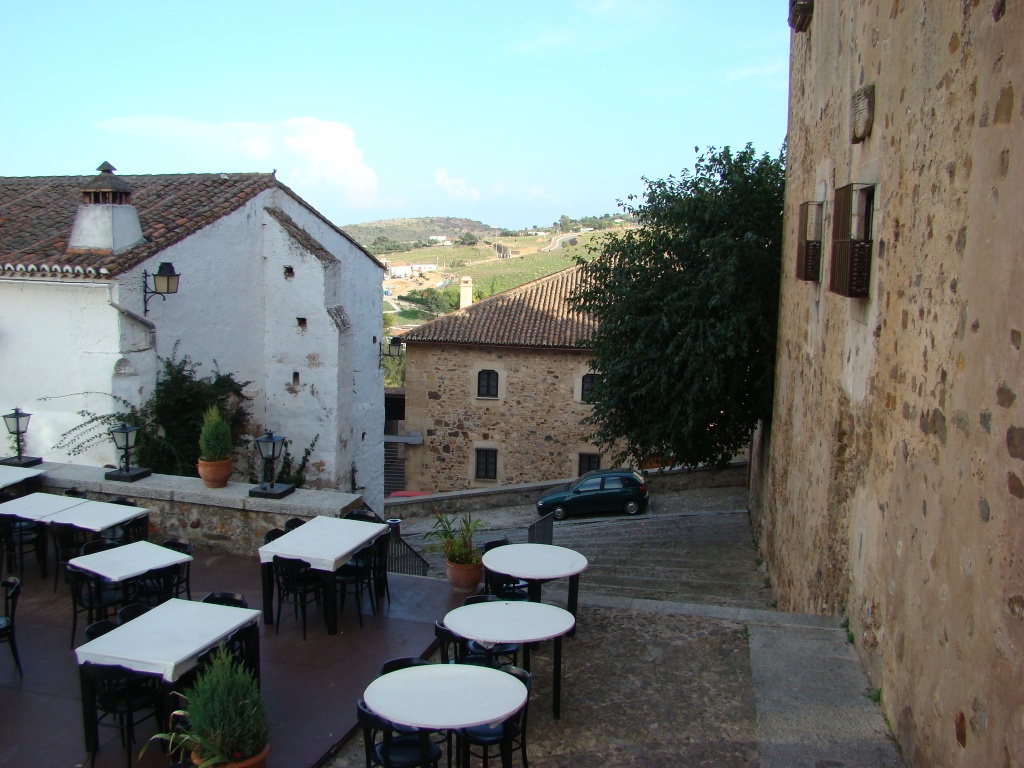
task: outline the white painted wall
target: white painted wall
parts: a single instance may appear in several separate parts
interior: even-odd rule
[[[33,414],[27,437],[29,455],[40,455],[49,460],[100,465],[116,462],[111,441],[102,441],[95,449],[76,457],[54,449],[62,434],[83,422],[77,411],[87,410],[102,414],[116,410],[110,392],[115,392],[137,405],[148,395],[155,377],[155,358],[148,342],[150,334],[145,326],[119,312],[111,304],[117,288],[108,282],[96,282],[0,278],[0,364],[5,372],[0,378],[0,411],[7,413],[16,406]],[[121,338],[130,339],[132,352],[124,356],[121,349]],[[117,367],[121,369],[116,389],[111,384]],[[0,454],[7,455],[6,442]]]

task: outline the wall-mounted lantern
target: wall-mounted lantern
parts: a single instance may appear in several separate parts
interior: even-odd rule
[[[157,272],[152,275],[153,281],[153,288],[149,289],[149,273],[144,270],[144,315],[148,314],[148,301],[154,296],[160,296],[163,301],[168,294],[177,294],[180,275],[175,272],[173,264],[169,262],[162,262],[159,266]]]

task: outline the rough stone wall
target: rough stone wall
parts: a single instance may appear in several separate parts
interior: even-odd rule
[[[1024,405],[1021,400],[1024,261],[1024,5],[997,0],[918,4],[899,0],[816,4],[808,33],[792,34],[784,273],[781,295],[775,415],[753,482],[754,522],[782,608],[848,615],[858,648],[909,763],[920,766],[1020,766],[1024,748],[1024,463]],[[828,291],[834,190],[849,183],[875,184],[874,239],[868,299],[847,299]],[[826,202],[821,283],[794,279],[799,204],[816,200]],[[853,93],[874,83],[874,121],[866,140],[853,144]]]
[[[515,349],[447,344],[408,344],[406,368],[406,431],[422,433],[424,444],[406,446],[407,489],[440,492],[532,482],[577,476],[579,452],[600,452],[586,441],[587,429],[581,422],[592,409],[579,401],[579,385],[583,375],[589,371],[587,351]],[[474,462],[476,447],[493,447],[498,449],[498,478],[494,482],[474,479]],[[476,371],[482,368],[499,371],[499,397],[495,399],[476,398]]]

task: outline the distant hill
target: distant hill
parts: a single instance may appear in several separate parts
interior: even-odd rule
[[[444,217],[412,218],[384,220],[365,223],[344,225],[342,229],[364,247],[369,246],[377,237],[382,236],[398,242],[427,241],[430,236],[444,235],[453,241],[467,231],[480,236],[495,234],[495,229],[479,221],[464,218]]]

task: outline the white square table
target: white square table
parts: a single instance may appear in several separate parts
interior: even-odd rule
[[[502,722],[520,709],[527,701],[528,691],[518,678],[496,669],[471,664],[430,664],[409,667],[380,676],[370,683],[362,695],[367,707],[381,717],[395,724],[422,729],[421,738],[425,739],[430,730],[447,730]],[[511,764],[510,744],[502,744],[502,765],[508,768]]]
[[[143,574],[156,569],[191,561],[193,556],[145,541],[138,541],[126,545],[74,558],[69,561],[69,565],[91,572],[113,582],[120,582]]]
[[[37,522],[50,522],[48,518],[57,513],[75,506],[85,503],[85,499],[73,497],[61,496],[47,493],[37,492],[16,498],[0,505],[0,514],[13,515],[25,520],[31,520]]]
[[[337,599],[335,573],[357,551],[371,541],[388,531],[388,525],[352,520],[317,516],[275,540],[259,548],[262,573],[264,622],[269,625],[273,623],[273,594],[274,590],[273,563],[274,556],[299,559],[309,563],[312,569],[323,572],[325,589],[324,612],[328,635],[337,634]]]
[[[443,621],[446,627],[459,636],[476,641],[487,648],[500,643],[514,643],[523,646],[523,668],[530,672],[529,644],[554,638],[553,681],[553,712],[555,720],[560,717],[561,669],[561,639],[575,627],[575,617],[568,611],[556,606],[536,602],[518,601],[486,601],[463,606],[452,610],[445,616]]]
[[[26,468],[16,467],[0,464],[0,489],[17,484],[31,478],[40,476],[45,473],[45,470],[37,468]]]
[[[77,500],[84,502],[53,514],[46,519],[46,523],[68,523],[77,527],[97,532],[119,525],[148,513],[149,509],[105,502]]]
[[[185,673],[195,667],[199,657],[237,630],[258,620],[261,611],[176,599],[171,599],[125,624],[77,648],[75,654],[79,665],[89,662],[101,665],[119,665],[138,672],[160,676],[169,683],[175,682]],[[95,694],[85,676],[81,674],[86,750],[94,752],[97,736]],[[258,679],[258,632],[251,660],[257,667],[254,672]]]

